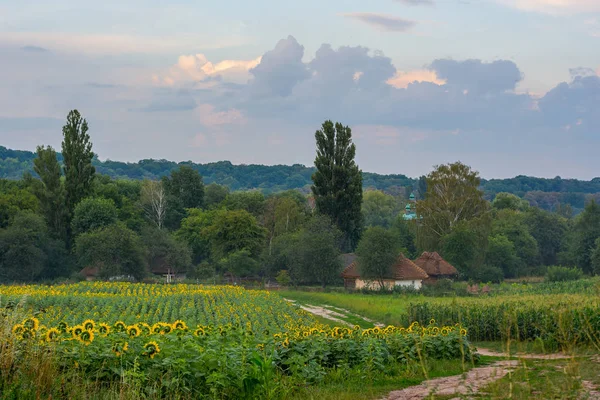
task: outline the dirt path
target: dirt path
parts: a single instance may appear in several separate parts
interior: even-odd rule
[[[497,352],[489,349],[477,347],[477,353],[483,356],[488,356],[508,358],[510,357],[514,358],[523,359],[553,360],[566,359],[572,358],[571,356],[564,354],[560,353],[550,354],[538,354],[522,353],[518,353],[511,355],[504,353]]]
[[[475,368],[465,374],[446,377],[429,380],[419,385],[410,387],[402,390],[392,392],[382,400],[417,400],[426,398],[434,394],[438,396],[444,396],[463,395],[476,393],[485,386],[497,380],[502,378],[518,365],[518,360],[503,360],[488,366]]]
[[[352,327],[352,324],[339,318],[341,317],[345,317],[345,315],[323,307],[318,306],[306,305],[300,305],[300,308],[315,315],[322,317],[340,324],[346,326]]]

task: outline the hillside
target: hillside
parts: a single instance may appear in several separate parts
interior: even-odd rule
[[[297,164],[291,165],[234,165],[229,161],[201,164],[188,162],[178,163],[172,161],[147,159],[134,163],[128,163],[108,160],[103,162],[95,158],[94,163],[99,173],[115,178],[128,179],[156,179],[168,174],[180,165],[190,165],[202,175],[206,183],[215,182],[227,186],[232,190],[240,190],[259,189],[267,193],[291,189],[308,190],[314,168]],[[554,210],[558,204],[570,204],[576,213],[592,198],[600,199],[600,178],[595,178],[590,181],[556,178],[551,179],[522,176],[508,179],[491,179],[482,181],[482,187],[488,198],[493,198],[496,193],[503,192],[513,193],[528,200],[532,204],[548,210]],[[13,150],[0,146],[0,178],[9,179],[18,179],[26,172],[33,172],[33,161],[35,153],[28,151]],[[373,188],[394,194],[404,194],[406,186],[413,189],[418,181],[401,174],[385,175],[363,172],[364,188]]]

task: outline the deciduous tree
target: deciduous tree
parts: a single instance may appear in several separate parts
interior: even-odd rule
[[[40,201],[41,209],[49,229],[54,236],[58,238],[64,239],[66,234],[66,228],[68,212],[66,206],[66,194],[65,189],[61,180],[61,169],[55,150],[51,147],[37,146],[37,156],[34,160],[34,169],[40,178],[42,185],[40,190],[36,191],[36,195]]]
[[[368,279],[373,279],[379,283],[381,289],[385,288],[385,278],[388,278],[394,264],[397,260],[399,255],[399,248],[396,236],[392,232],[381,227],[371,227],[365,231],[356,251],[358,258],[358,266],[362,277]]]

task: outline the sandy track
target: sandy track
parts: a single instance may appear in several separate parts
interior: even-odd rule
[[[402,390],[390,392],[383,400],[417,400],[429,397],[433,394],[440,396],[465,395],[475,393],[485,386],[497,380],[502,378],[518,365],[518,361],[514,360],[499,361],[489,366],[473,368],[465,374],[434,379],[426,381],[419,385],[410,387]]]

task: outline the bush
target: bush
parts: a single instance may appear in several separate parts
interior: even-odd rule
[[[291,278],[287,270],[282,270],[277,274],[276,279],[277,282],[280,286],[285,287],[289,286],[291,282]]]
[[[500,283],[504,279],[504,275],[503,271],[499,268],[485,265],[479,269],[475,271],[474,276],[475,280],[482,282]]]
[[[546,281],[551,282],[558,282],[573,281],[581,279],[583,277],[583,273],[581,269],[577,268],[571,268],[559,266],[552,266],[548,268],[546,274]]]

